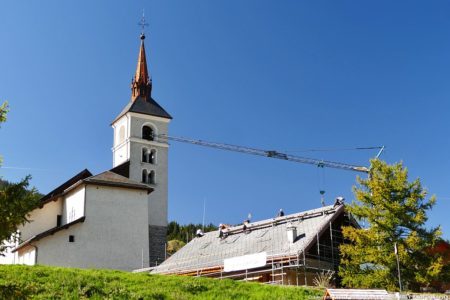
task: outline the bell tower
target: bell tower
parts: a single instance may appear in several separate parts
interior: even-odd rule
[[[129,102],[112,123],[114,131],[114,140],[112,149],[113,155],[113,171],[136,181],[145,183],[154,189],[148,196],[149,206],[148,218],[149,228],[149,260],[151,266],[164,260],[166,239],[168,199],[168,151],[169,145],[165,142],[161,142],[156,138],[160,134],[168,134],[168,125],[172,118],[152,97],[152,81],[148,69],[144,43],[146,34],[142,33],[140,37],[140,46],[136,71],[131,84],[131,98]]]

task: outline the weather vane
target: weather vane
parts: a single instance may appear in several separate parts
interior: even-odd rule
[[[146,26],[150,26],[149,25],[146,21],[145,16],[145,12],[143,8],[143,12],[142,17],[139,23],[138,22],[139,27],[140,25],[142,29],[142,34],[144,34],[145,28]]]

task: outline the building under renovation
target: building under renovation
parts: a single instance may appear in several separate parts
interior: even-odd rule
[[[288,215],[283,215],[270,219],[251,223],[247,221],[238,226],[223,226],[219,231],[200,233],[194,239],[159,266],[153,269],[151,273],[184,275],[191,276],[204,276],[216,278],[229,278],[238,280],[291,285],[313,285],[313,280],[319,273],[337,270],[340,256],[339,251],[339,245],[343,243],[341,227],[345,225],[358,226],[357,222],[345,211],[345,206],[341,201],[337,201],[335,205]]]

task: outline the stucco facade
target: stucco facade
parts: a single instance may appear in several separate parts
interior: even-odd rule
[[[148,209],[147,192],[143,190],[89,184],[81,188],[75,189],[60,199],[64,204],[59,207],[66,207],[70,215],[76,206],[80,209],[77,220],[84,217],[83,221],[33,242],[18,250],[17,263],[50,265],[85,268],[103,268],[125,270],[131,270],[149,265],[148,240]],[[49,224],[49,228],[39,227],[44,231],[55,227],[57,214],[64,214],[64,211],[57,211],[53,209],[54,203],[50,202],[43,207],[32,212],[31,217],[32,223],[26,225],[22,228],[22,232],[32,232],[27,228],[34,228],[34,224],[40,224],[45,219],[55,220],[55,224]]]
[[[128,160],[129,164],[129,179],[142,182],[142,173],[145,169],[147,173],[154,172],[154,182],[148,184],[155,190],[148,197],[148,212],[149,244],[151,260],[154,263],[163,261],[165,255],[166,233],[168,214],[168,146],[167,142],[161,142],[156,138],[159,134],[163,134],[167,135],[168,129],[169,119],[148,115],[128,112],[112,124],[114,130],[113,161],[113,167],[116,167]],[[155,140],[145,140],[142,135],[144,125],[151,127],[155,136]],[[154,151],[154,160],[150,163],[143,160],[142,154],[144,150],[149,152]]]
[[[21,239],[26,240],[51,228],[57,226],[57,215],[61,215],[63,212],[63,198],[57,198],[56,200],[48,203],[41,208],[36,209],[31,212],[29,216],[30,223],[25,224],[25,225],[18,228],[21,234]]]

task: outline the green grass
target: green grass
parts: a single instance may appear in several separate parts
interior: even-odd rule
[[[174,299],[178,300],[189,299],[298,299],[313,299],[324,294],[321,290],[309,289],[299,287],[271,286],[255,283],[247,283],[228,280],[174,276],[152,275],[143,273],[137,274],[117,271],[103,270],[88,270],[39,266],[24,266],[14,265],[10,266],[0,265],[0,299],[146,299]]]

